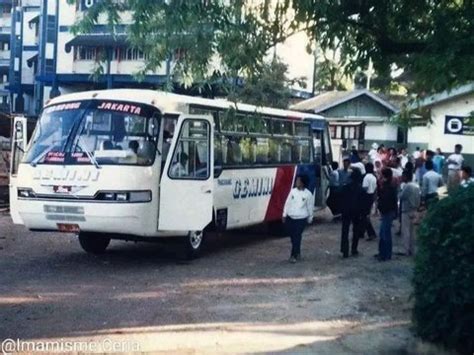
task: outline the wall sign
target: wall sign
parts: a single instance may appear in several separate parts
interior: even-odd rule
[[[457,116],[445,115],[445,127],[444,132],[445,134],[464,135],[474,135],[474,125],[469,125],[469,117],[461,116]]]
[[[95,0],[81,0],[81,8],[84,12],[85,11],[93,6],[95,2]]]

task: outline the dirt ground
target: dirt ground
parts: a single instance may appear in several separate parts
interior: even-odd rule
[[[412,259],[396,255],[391,262],[379,263],[373,257],[377,248],[377,242],[360,241],[360,256],[342,260],[339,251],[340,224],[332,222],[324,212],[305,233],[303,243],[304,261],[293,265],[288,263],[289,239],[268,236],[261,232],[242,231],[209,237],[205,253],[199,260],[183,262],[176,258],[176,245],[113,242],[104,256],[92,256],[83,252],[74,236],[51,233],[32,233],[19,226],[13,226],[7,214],[0,215],[0,338],[42,341],[118,342],[124,347],[119,350],[188,353],[236,353],[405,354],[423,352],[410,330]],[[399,238],[394,236],[395,251],[399,249]]]

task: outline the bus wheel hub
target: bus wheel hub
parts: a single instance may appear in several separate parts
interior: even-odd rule
[[[191,246],[195,249],[199,248],[203,238],[203,232],[201,231],[193,231],[191,232],[190,233],[190,242]]]

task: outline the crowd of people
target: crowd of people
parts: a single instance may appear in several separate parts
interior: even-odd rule
[[[380,261],[389,261],[392,257],[392,224],[397,219],[404,250],[400,255],[415,255],[415,229],[424,211],[439,200],[439,188],[446,185],[448,194],[459,188],[463,188],[474,184],[471,167],[465,165],[461,145],[457,143],[453,153],[446,157],[439,148],[434,151],[418,148],[411,154],[404,148],[399,150],[374,143],[366,156],[362,157],[355,147],[343,159],[341,168],[337,162],[332,162],[329,183],[330,191],[327,204],[336,219],[342,221],[341,242],[341,251],[343,258],[358,255],[359,240],[367,237],[367,241],[379,240],[378,254],[374,256]],[[286,202],[283,218],[288,228],[292,243],[290,262],[295,263],[300,257],[300,249],[302,233],[306,224],[312,220],[311,193],[307,189],[304,175],[296,178],[296,186],[291,192]],[[378,236],[372,224],[371,216],[378,215],[381,221]],[[352,239],[349,241],[349,232],[352,225]]]

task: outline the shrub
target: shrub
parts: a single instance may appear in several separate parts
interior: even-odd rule
[[[451,196],[440,201],[430,208],[418,231],[418,249],[415,261],[414,284],[415,303],[413,313],[413,319],[416,331],[422,339],[443,345],[463,353],[474,354],[474,186],[467,188],[461,188]]]

